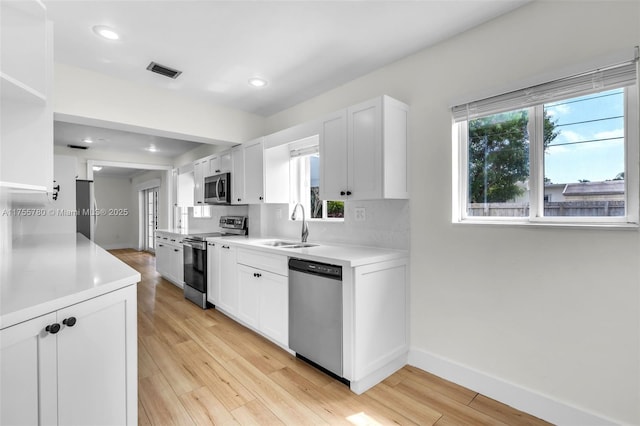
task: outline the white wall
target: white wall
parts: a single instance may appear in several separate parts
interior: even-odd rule
[[[134,131],[207,143],[226,142],[238,143],[262,135],[264,118],[256,115],[226,108],[199,101],[178,96],[169,89],[158,89],[151,86],[145,86],[118,79],[77,67],[56,63],[54,73],[54,113],[57,120],[101,125],[108,128],[110,122]]]
[[[25,208],[39,213],[33,216],[18,215],[12,219],[12,235],[55,234],[76,233],[76,217],[74,213],[76,209],[76,185],[77,165],[76,158],[72,156],[54,155],[54,186],[61,186],[55,201],[50,193],[42,197],[47,201],[42,205],[26,205]],[[14,209],[20,207],[18,202],[13,204]]]
[[[450,107],[453,100],[489,89],[504,87],[640,44],[640,1],[579,2],[537,1],[441,44],[390,65],[268,119],[266,132],[273,132],[318,117],[335,110],[385,93],[410,105],[411,217],[411,362],[549,420],[565,424],[604,424],[608,419],[618,423],[640,424],[640,315],[639,232],[629,231],[465,225],[451,225],[452,140]]]
[[[327,242],[409,250],[409,200],[370,200],[368,201],[345,201],[345,216],[344,221],[333,222],[323,221],[312,221],[308,222],[309,231],[308,242]],[[297,240],[301,239],[301,221],[290,221],[289,204],[264,204],[258,209],[250,208],[250,228],[252,236],[277,237]],[[354,208],[365,208],[365,220],[356,222]],[[255,222],[259,216],[259,223]]]
[[[94,180],[94,194],[98,208],[107,210],[107,214],[98,217],[95,231],[94,242],[105,249],[128,248],[137,247],[137,218],[135,214],[135,204],[132,195],[132,184],[130,178],[97,176]],[[110,210],[115,210],[114,214],[108,214]],[[126,208],[127,214],[121,214]]]

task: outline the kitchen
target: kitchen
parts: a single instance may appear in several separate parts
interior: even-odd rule
[[[345,203],[344,221],[337,224],[309,223],[309,241],[362,245],[409,251],[409,344],[408,363],[556,424],[640,424],[637,402],[640,398],[640,333],[638,277],[638,234],[632,230],[531,226],[452,224],[452,188],[455,184],[450,107],[462,98],[482,97],[560,70],[564,71],[640,43],[637,2],[547,2],[533,1],[460,34],[454,35],[331,87],[321,87],[308,99],[300,99],[280,111],[254,114],[180,96],[172,88],[161,90],[62,62],[55,64],[53,110],[57,122],[67,122],[82,116],[87,124],[124,123],[129,131],[155,131],[164,136],[192,135],[195,142],[226,141],[221,149],[200,148],[170,162],[176,168],[241,144],[308,123],[354,105],[386,95],[408,105],[409,200],[368,200]],[[300,221],[289,221],[291,205],[266,203],[246,206],[250,235],[296,240],[300,237]],[[157,167],[137,181],[165,180],[157,170],[169,162],[153,160],[148,153],[132,154],[124,158],[105,153],[98,159],[88,150],[76,159],[78,179],[89,179],[88,161],[100,163],[123,162]],[[193,218],[203,232],[218,230],[216,218],[236,213],[224,211],[207,218]],[[27,227],[2,219],[3,249],[10,244],[6,236],[28,231]],[[161,205],[159,229],[173,228],[171,208]],[[16,153],[13,162],[24,165],[36,160],[37,147],[27,155]],[[159,199],[169,199],[169,187],[160,190]],[[68,150],[57,146],[55,155],[69,155]],[[566,21],[572,22],[570,35],[565,29]],[[246,207],[213,207],[217,209],[242,209]],[[544,32],[535,26],[544,21]],[[126,243],[138,247],[134,238]],[[512,43],[516,38],[529,44]]]

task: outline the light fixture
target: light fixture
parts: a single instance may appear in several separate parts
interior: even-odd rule
[[[92,169],[94,171],[98,171],[102,170],[102,166],[93,166]]]
[[[268,84],[267,80],[264,79],[259,77],[253,77],[248,80],[248,82],[251,86],[259,88],[262,87],[266,86]]]
[[[113,29],[106,26],[98,25],[99,26],[94,26],[93,29],[94,33],[103,38],[110,40],[118,40],[120,37],[118,33],[116,33]]]
[[[147,151],[152,152],[157,152],[157,150],[155,146],[153,145],[149,146],[151,147],[146,148]]]
[[[87,137],[83,139],[82,142],[87,143],[93,143],[93,140],[91,138]]]

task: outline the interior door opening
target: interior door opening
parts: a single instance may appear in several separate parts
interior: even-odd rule
[[[144,250],[155,254],[155,233],[158,227],[158,198],[159,186],[141,191],[143,196],[144,204]]]

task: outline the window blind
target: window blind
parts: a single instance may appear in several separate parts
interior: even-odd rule
[[[291,149],[290,152],[290,157],[296,157],[308,155],[315,154],[319,153],[319,148],[318,144],[313,146],[303,147],[295,149]]]
[[[452,112],[455,121],[458,122],[507,111],[522,109],[541,104],[613,89],[625,87],[637,84],[638,76],[637,65],[638,61],[637,57],[632,60],[624,63],[541,84],[453,107]]]

